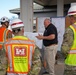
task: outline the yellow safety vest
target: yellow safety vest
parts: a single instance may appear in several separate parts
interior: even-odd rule
[[[15,36],[15,37],[8,41],[7,42],[5,45],[6,49],[6,54],[8,58],[8,67],[7,72],[10,73],[14,73],[19,74],[17,73],[22,74],[28,74],[29,71],[31,67],[32,57],[32,55],[34,51],[34,43],[30,40],[27,38],[23,36]]]
[[[75,66],[76,66],[76,28],[74,28],[71,24],[70,27],[73,31],[74,33],[74,38],[73,45],[72,46],[66,59],[65,62],[66,65]]]

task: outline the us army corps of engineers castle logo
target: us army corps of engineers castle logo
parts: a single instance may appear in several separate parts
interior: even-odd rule
[[[27,56],[27,51],[26,53],[27,49],[27,48],[23,46],[24,47],[20,46],[22,47],[15,46],[17,47],[14,47],[14,55],[17,56]]]

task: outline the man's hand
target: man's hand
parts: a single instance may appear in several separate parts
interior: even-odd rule
[[[44,36],[40,34],[37,35],[39,36],[36,36],[37,39],[42,40]]]

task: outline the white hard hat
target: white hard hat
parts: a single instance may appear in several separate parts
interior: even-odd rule
[[[9,19],[6,17],[2,17],[1,20],[1,22],[5,22],[8,21],[9,23]]]
[[[75,15],[76,13],[76,5],[72,6],[71,6],[68,11],[68,16]]]
[[[11,21],[11,28],[13,28],[11,29],[20,27],[24,26],[23,22],[19,19],[15,19]]]

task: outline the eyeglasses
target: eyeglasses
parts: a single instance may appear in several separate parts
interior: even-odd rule
[[[18,32],[22,30],[20,29],[15,29],[11,30],[14,32],[18,31]]]

